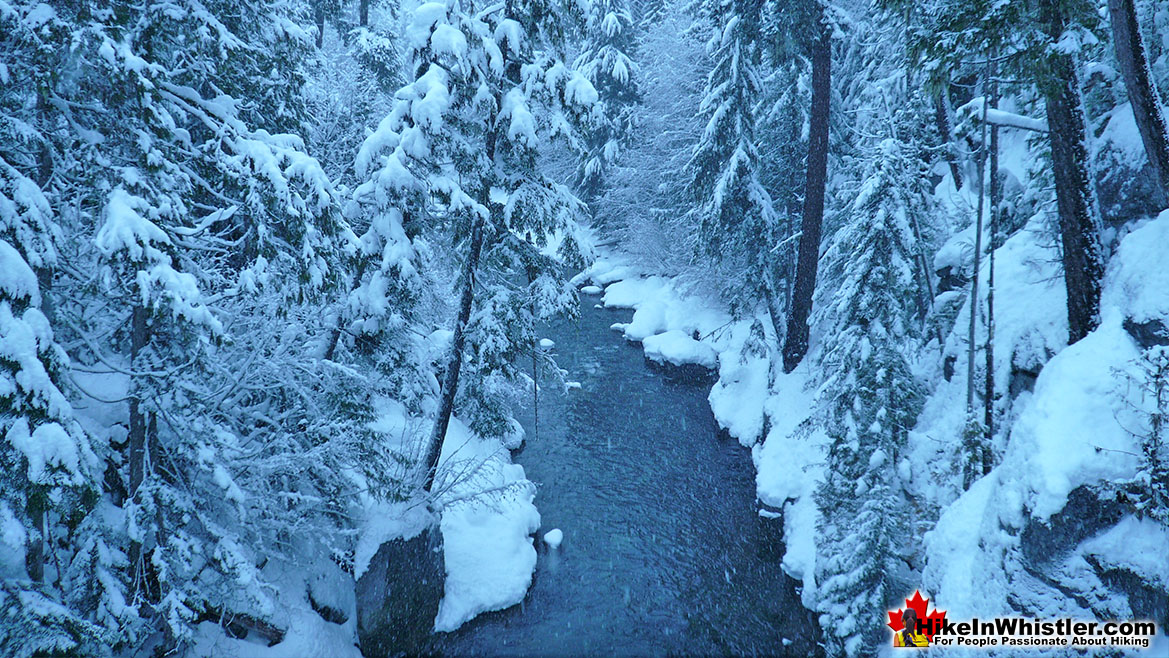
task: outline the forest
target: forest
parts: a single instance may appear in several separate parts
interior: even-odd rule
[[[1144,648],[1088,647],[1086,655],[1169,655],[1169,2],[1147,0],[0,0],[0,654],[7,656],[771,655],[888,656],[915,591],[956,620],[1008,618],[1156,621]],[[989,655],[1030,655],[1037,650],[1000,647]]]

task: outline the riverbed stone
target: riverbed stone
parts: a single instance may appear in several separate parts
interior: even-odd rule
[[[408,540],[399,538],[383,543],[371,561],[368,569],[357,582],[358,637],[362,654],[368,658],[426,653],[444,588],[444,568],[441,533],[437,527],[433,527]]]

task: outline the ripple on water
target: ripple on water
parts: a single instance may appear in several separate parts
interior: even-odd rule
[[[720,438],[706,399],[709,387],[672,379],[648,367],[639,346],[627,343],[608,328],[616,315],[609,310],[583,309],[580,322],[555,324],[546,332],[556,343],[559,363],[583,389],[540,397],[540,436],[529,438],[517,460],[539,486],[536,500],[546,529],[562,528],[564,543],[554,552],[538,541],[540,557],[532,587],[523,605],[479,617],[457,631],[436,637],[435,650],[452,655],[556,655],[773,654],[809,655],[812,647],[801,637],[806,613],[799,605],[791,580],[780,571],[776,531],[754,513],[755,482],[749,453],[733,441]],[[798,641],[785,648],[784,636]]]

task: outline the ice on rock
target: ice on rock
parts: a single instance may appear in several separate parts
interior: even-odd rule
[[[558,528],[551,530],[544,535],[544,542],[552,549],[557,549],[563,541],[563,531]]]
[[[595,295],[600,294],[604,291],[599,286],[593,285],[589,285],[581,288],[581,293],[591,295]]]

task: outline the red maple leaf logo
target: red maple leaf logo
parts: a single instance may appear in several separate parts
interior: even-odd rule
[[[934,610],[927,613],[929,600],[922,597],[920,591],[916,591],[912,599],[905,599],[906,606],[914,610],[922,624],[922,632],[931,643],[935,632],[940,629],[947,612]],[[904,623],[902,617],[904,609],[899,609],[895,611],[888,611],[889,621],[887,625],[896,633],[904,629]]]

